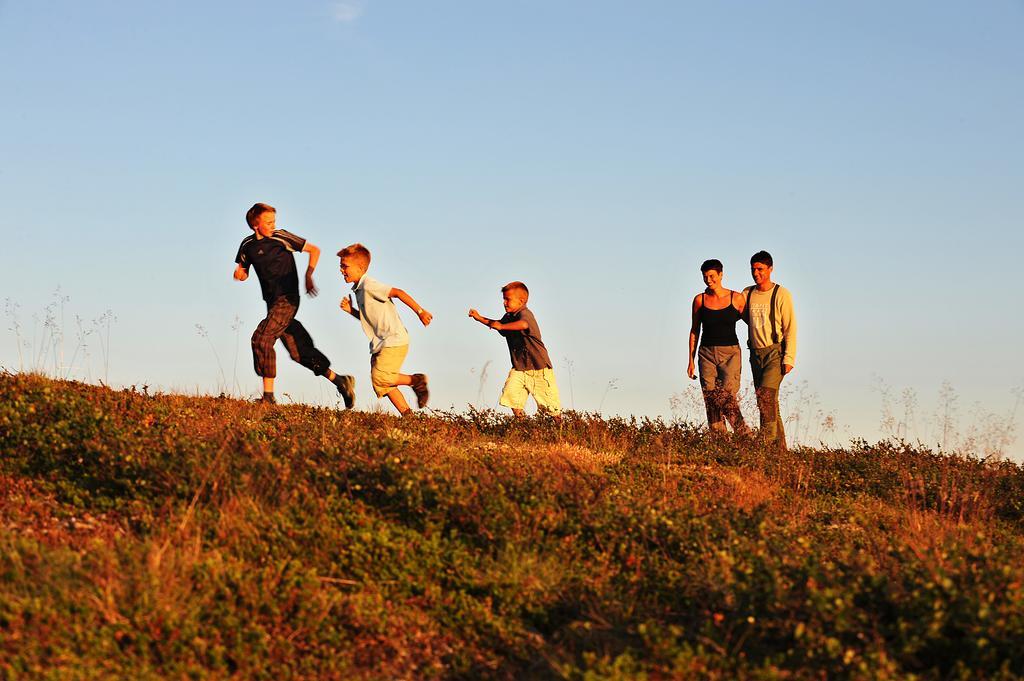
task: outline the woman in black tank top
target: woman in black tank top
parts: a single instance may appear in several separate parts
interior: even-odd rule
[[[731,346],[739,344],[735,328],[737,323],[741,318],[741,313],[732,303],[731,297],[737,293],[723,289],[726,295],[731,296],[727,307],[718,309],[709,307],[707,292],[700,294],[702,302],[699,310],[701,331],[700,346]],[[717,300],[711,304],[718,304],[724,296],[719,297],[716,292],[713,297]]]
[[[692,321],[689,339],[689,360],[687,374],[692,380],[698,378],[697,365],[710,428],[716,431],[727,431],[726,422],[738,433],[746,433],[747,429],[737,399],[740,383],[742,358],[735,326],[741,318],[745,303],[744,296],[721,286],[723,265],[717,260],[709,260],[702,263],[701,270],[707,289],[695,297],[692,304]]]

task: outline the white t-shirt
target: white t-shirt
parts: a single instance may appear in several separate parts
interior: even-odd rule
[[[400,318],[396,306],[388,296],[392,287],[384,284],[368,276],[364,275],[353,287],[359,312],[361,325],[370,342],[370,352],[375,355],[385,347],[409,345],[409,335]]]

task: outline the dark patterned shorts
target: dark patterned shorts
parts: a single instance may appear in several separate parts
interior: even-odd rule
[[[267,378],[276,378],[276,356],[274,345],[278,337],[282,340],[291,358],[317,375],[326,374],[330,366],[330,360],[314,346],[313,340],[302,324],[294,319],[299,306],[285,297],[280,297],[268,304],[268,310],[266,318],[260,322],[252,336],[252,347],[255,371],[260,376]]]

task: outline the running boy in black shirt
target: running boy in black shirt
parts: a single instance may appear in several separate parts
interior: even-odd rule
[[[254,233],[243,240],[236,255],[234,277],[238,282],[248,279],[250,266],[254,265],[268,309],[266,318],[259,323],[251,338],[255,371],[263,380],[263,402],[274,403],[274,380],[276,376],[276,355],[273,347],[278,337],[282,340],[292,359],[311,370],[314,374],[324,376],[333,383],[344,400],[347,409],[354,405],[354,377],[346,375],[338,375],[330,369],[330,360],[315,347],[309,333],[295,317],[299,304],[298,278],[293,253],[298,251],[310,254],[305,277],[306,292],[312,297],[318,294],[312,276],[320,255],[320,249],[304,239],[282,229],[276,229],[276,208],[263,203],[256,203],[246,214],[246,221]]]
[[[483,317],[474,309],[469,309],[469,316],[501,334],[508,344],[512,366],[507,378],[499,403],[512,409],[516,417],[523,417],[527,396],[532,394],[538,406],[538,410],[559,418],[561,410],[559,394],[550,359],[541,338],[539,327],[533,314],[526,306],[530,292],[524,283],[517,281],[508,284],[501,289],[505,314],[499,321]]]

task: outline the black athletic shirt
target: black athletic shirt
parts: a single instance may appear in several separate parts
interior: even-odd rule
[[[254,266],[261,286],[263,298],[268,304],[283,296],[297,305],[299,301],[298,277],[293,253],[302,251],[306,240],[282,229],[278,229],[269,237],[258,239],[254,233],[242,240],[235,261],[248,272],[250,265]]]
[[[700,346],[705,347],[730,346],[739,344],[735,329],[735,325],[741,318],[739,311],[731,304],[725,308],[719,309],[709,309],[702,298],[702,305],[699,311],[699,315],[702,328]]]

